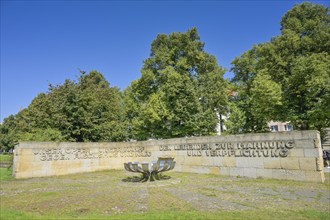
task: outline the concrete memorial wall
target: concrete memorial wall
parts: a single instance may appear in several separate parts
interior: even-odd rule
[[[136,142],[104,143],[74,143],[26,142],[20,143],[15,147],[14,166],[14,177],[19,178],[24,178],[71,174],[74,173],[89,172],[112,169],[124,169],[123,162],[146,162],[157,161],[157,157],[166,156],[175,157],[176,165],[173,171],[184,172],[209,173],[221,175],[240,176],[255,178],[261,177],[266,178],[284,179],[305,181],[324,182],[322,151],[319,132],[315,131],[294,131],[286,132],[251,134],[224,136],[181,138],[161,140],[155,140]]]

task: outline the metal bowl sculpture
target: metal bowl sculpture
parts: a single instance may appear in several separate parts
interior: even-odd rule
[[[161,178],[161,172],[163,172],[171,170],[174,168],[175,164],[174,158],[164,157],[159,157],[157,162],[152,162],[151,164],[143,162],[143,163],[136,162],[132,163],[133,162],[124,163],[124,169],[130,172],[141,173],[142,175],[139,181],[142,182],[160,180]]]

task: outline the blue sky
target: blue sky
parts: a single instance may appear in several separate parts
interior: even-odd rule
[[[295,5],[304,1],[267,0],[262,1],[166,1],[5,1],[1,0],[1,121],[10,115],[18,113],[21,108],[26,108],[38,94],[48,90],[48,84],[61,84],[67,79],[75,80],[79,73],[78,69],[87,71],[96,70],[102,72],[111,85],[124,89],[134,80],[138,79],[141,75],[140,70],[145,59],[149,57],[151,43],[159,33],[186,32],[189,28],[197,27],[202,40],[205,44],[205,51],[216,56],[220,65],[229,70],[233,59],[249,49],[255,44],[266,42],[280,34],[280,21],[282,16]],[[312,1],[317,3],[329,6],[329,1]],[[225,76],[231,78],[233,73],[227,72]]]

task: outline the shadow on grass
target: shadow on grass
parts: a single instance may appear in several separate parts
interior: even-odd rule
[[[143,178],[142,174],[141,176],[133,176],[122,179],[122,182],[142,182]],[[158,181],[162,181],[171,179],[171,176],[160,174],[159,176],[159,180],[155,180]]]

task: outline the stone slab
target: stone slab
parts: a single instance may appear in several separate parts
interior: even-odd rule
[[[301,170],[310,171],[317,171],[316,162],[316,158],[299,158],[299,165]]]
[[[63,143],[41,142],[23,142],[15,147],[13,173],[16,178],[25,178],[58,175],[63,175],[82,172],[90,172],[108,169],[124,169],[123,163],[130,162],[149,162],[156,161],[158,157],[170,156],[175,158],[176,166],[173,171],[184,172],[207,173],[236,176],[245,176],[253,178],[263,177],[267,178],[286,179],[304,181],[313,181],[324,182],[321,144],[319,132],[315,131],[295,131],[293,132],[286,132],[221,136],[180,138],[161,140],[141,141],[112,143]]]

